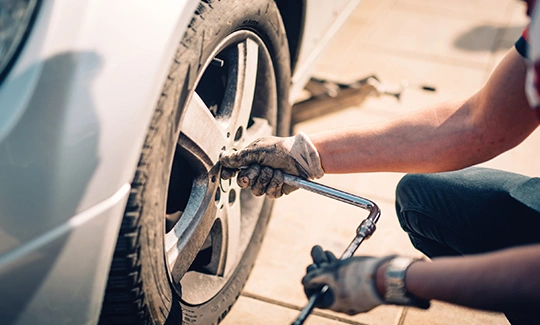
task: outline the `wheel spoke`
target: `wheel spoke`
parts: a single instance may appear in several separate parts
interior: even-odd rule
[[[240,189],[235,181],[227,193],[228,197],[224,198],[224,212],[221,216],[222,222],[224,229],[224,241],[226,241],[223,271],[223,275],[228,275],[234,268],[237,263],[239,247],[241,228],[241,217],[240,194]]]
[[[257,77],[258,63],[258,55],[259,47],[257,43],[249,38],[238,44],[229,54],[229,59],[232,65],[231,70],[232,72],[229,81],[229,87],[233,88],[228,93],[232,97],[226,96],[224,102],[224,112],[229,118],[229,131],[234,132],[241,127],[246,128],[248,123],[252,108]]]
[[[244,146],[249,144],[260,137],[272,135],[273,129],[266,119],[258,118],[253,118],[253,124],[247,130],[244,136]]]
[[[184,210],[180,219],[171,231],[165,234],[165,248],[169,265],[174,266],[179,257],[179,253],[183,251],[187,242],[187,238],[185,234],[190,231],[194,220],[200,220],[207,216],[213,217],[217,214],[215,206],[210,206],[205,209],[200,209],[201,205],[202,207],[206,189],[200,186],[193,186],[191,195],[192,193],[190,204],[187,205],[185,210]]]
[[[181,136],[179,140],[179,144],[190,151],[201,160],[205,162],[210,166],[217,162],[221,149],[223,143],[225,143],[226,136],[226,132],[224,128],[212,115],[208,108],[199,95],[195,92],[187,109],[186,115],[183,120],[189,123],[182,123]]]

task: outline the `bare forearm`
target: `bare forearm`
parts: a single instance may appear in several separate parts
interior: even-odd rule
[[[478,154],[477,150],[481,149],[470,118],[470,101],[455,101],[441,104],[436,107],[421,110],[392,121],[368,127],[362,127],[334,130],[309,135],[321,157],[323,167],[326,173],[370,172],[374,171],[429,172],[456,169],[478,162]]]
[[[421,262],[413,263],[409,268],[406,275],[406,285],[408,291],[421,298],[439,300],[475,308],[500,311],[536,309],[540,306],[540,277],[538,271],[540,267],[540,245],[529,246],[509,249],[493,253],[464,257],[437,258],[430,262]]]

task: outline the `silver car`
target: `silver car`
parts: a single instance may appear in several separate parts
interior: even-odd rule
[[[239,188],[235,180],[221,181],[217,159],[224,150],[241,148],[260,136],[290,134],[291,104],[308,81],[316,58],[360,0],[155,0],[0,0],[0,324],[215,324],[225,317],[240,293],[257,256],[272,209],[272,202]]]

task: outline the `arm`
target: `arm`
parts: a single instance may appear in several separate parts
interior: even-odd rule
[[[503,250],[491,253],[461,257],[451,257],[437,258],[430,262],[416,262],[410,265],[406,273],[405,282],[408,291],[418,297],[428,300],[434,299],[475,308],[500,311],[537,309],[540,304],[540,278],[538,270],[540,269],[540,245],[532,245]],[[377,270],[377,289],[380,294],[385,292],[383,277],[385,265],[384,264]]]
[[[320,154],[324,173],[371,172],[375,171],[432,172],[454,170],[489,160],[521,143],[537,127],[538,122],[534,112],[528,105],[524,90],[526,67],[524,60],[513,48],[498,66],[485,86],[477,93],[466,100],[453,101],[416,111],[397,119],[370,127],[356,127],[322,132],[308,135]]]
[[[232,178],[241,167],[248,167],[238,173],[237,181],[241,188],[251,188],[255,195],[266,194],[274,199],[290,192],[294,189],[284,189],[282,173],[274,170],[279,169],[287,173],[311,179],[320,177],[326,173],[342,173],[388,171],[422,173],[454,170],[486,161],[516,146],[532,133],[539,123],[535,113],[529,106],[524,91],[526,64],[516,50],[512,49],[499,65],[485,86],[477,93],[466,100],[448,102],[426,108],[387,122],[375,125],[340,129],[308,135],[301,133],[289,138],[267,137],[259,139],[239,151],[225,152],[219,160],[223,168],[220,176],[225,179]]]

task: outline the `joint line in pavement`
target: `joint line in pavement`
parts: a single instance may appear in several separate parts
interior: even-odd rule
[[[246,292],[242,292],[241,296],[257,300],[271,304],[294,310],[301,311],[302,307],[270,298],[250,293]],[[315,310],[311,314],[328,319],[341,322],[342,323],[352,325],[368,325],[368,324],[355,321],[345,318],[337,316],[331,315],[321,312]]]

